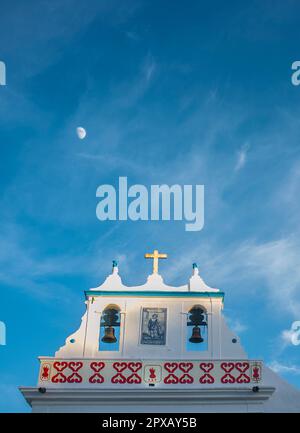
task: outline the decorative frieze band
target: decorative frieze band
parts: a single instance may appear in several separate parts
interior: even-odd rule
[[[262,380],[262,361],[241,360],[213,361],[206,360],[192,361],[173,360],[169,361],[145,360],[141,361],[125,360],[90,360],[84,359],[78,360],[46,359],[41,361],[39,380],[39,385],[55,387],[82,386],[88,387],[103,386],[107,387],[124,386],[143,386],[151,384],[162,386],[208,386],[215,384],[224,385],[231,385],[256,384]]]

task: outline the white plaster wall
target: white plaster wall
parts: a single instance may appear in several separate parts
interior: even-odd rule
[[[224,358],[245,359],[246,355],[239,342],[233,345],[232,340],[235,336],[228,328],[222,316],[222,298],[200,298],[196,296],[192,298],[166,297],[155,297],[133,296],[95,296],[93,303],[90,299],[87,303],[87,311],[83,317],[80,328],[66,339],[66,345],[56,352],[56,357],[74,358],[79,357],[110,359],[114,358],[139,359],[219,359]],[[141,311],[146,307],[167,308],[167,336],[166,345],[146,345],[140,344],[141,319]],[[208,324],[208,351],[186,351],[186,324],[188,311],[195,305],[203,305],[208,314],[207,320]],[[119,351],[98,351],[101,314],[109,304],[116,304],[121,310],[121,322]],[[76,343],[70,343],[73,338]]]

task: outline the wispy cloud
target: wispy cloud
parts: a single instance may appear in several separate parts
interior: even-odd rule
[[[241,246],[234,255],[235,259],[246,272],[254,273],[265,281],[267,290],[268,297],[274,307],[287,311],[293,315],[293,317],[298,317],[300,312],[300,297],[299,293],[300,277],[300,270],[297,264],[299,260],[300,248],[300,243],[297,236],[288,236],[290,237],[280,239],[276,241],[261,243],[247,243]]]
[[[237,335],[239,335],[247,331],[248,330],[248,326],[241,322],[241,320],[234,318],[231,317],[226,315],[226,320],[229,326],[233,332]]]
[[[110,261],[116,259],[121,263],[123,271],[128,270],[128,265],[132,259],[131,254],[116,253],[114,246],[110,251],[106,246],[105,251],[105,256],[108,260],[103,260],[103,254],[102,243],[115,233],[118,228],[118,224],[98,238],[96,242],[87,249],[84,254],[72,251],[66,253],[62,251],[55,254],[46,254],[42,252],[38,245],[33,245],[30,239],[30,234],[25,232],[19,227],[12,224],[1,228],[0,234],[0,241],[1,245],[0,256],[0,283],[16,289],[41,301],[45,302],[51,299],[58,299],[64,302],[71,302],[74,294],[73,288],[61,283],[56,282],[57,278],[62,279],[67,276],[73,276],[75,275],[86,276],[90,281],[101,282],[100,278],[107,276],[110,272]],[[125,248],[120,247],[119,251]]]
[[[249,148],[250,150],[250,145],[247,143],[241,147],[238,152],[235,167],[235,171],[238,171],[242,169],[245,165],[247,160],[248,154]]]
[[[3,44],[3,52],[14,50],[14,59],[18,58],[18,68],[23,72],[19,75],[26,78],[39,73],[54,62],[57,62],[64,52],[66,43],[72,43],[74,37],[78,36],[79,33],[86,31],[89,25],[98,17],[106,17],[106,20],[110,22],[112,26],[125,22],[137,11],[138,3],[133,0],[125,0],[121,6],[114,0],[91,1],[88,8],[84,2],[72,2],[68,1],[63,3],[58,0],[52,0],[51,2],[47,1],[40,2],[33,10],[30,4],[20,3],[14,6],[7,5],[3,14],[4,19],[1,22],[1,40]],[[17,28],[20,36],[18,39],[9,37],[9,29]],[[34,19],[39,19],[34,29],[30,26],[23,26],[24,22],[30,22]],[[29,45],[32,49],[28,56],[28,49]]]
[[[135,161],[131,159],[116,155],[108,154],[93,154],[82,152],[76,154],[78,157],[88,161],[94,162],[97,164],[101,163],[105,164],[106,171],[111,170],[113,171],[118,169],[123,171],[129,170],[131,174],[133,172],[136,174],[141,174],[145,171],[145,166],[143,167]]]
[[[279,309],[297,319],[300,313],[300,295],[299,291],[300,281],[300,270],[298,265],[300,253],[300,243],[297,235],[269,242],[258,242],[254,240],[249,240],[245,241],[239,245],[233,245],[224,249],[222,253],[218,252],[216,245],[192,248],[182,257],[176,262],[176,266],[170,268],[167,274],[168,278],[173,279],[177,278],[192,262],[198,259],[200,263],[200,275],[202,267],[211,280],[217,280],[226,285],[226,284],[235,282],[237,286],[250,279],[254,282],[259,280],[261,284],[254,283],[251,290],[252,294],[259,292],[264,298],[268,299],[269,304],[272,308]],[[210,280],[207,284],[211,285]]]
[[[147,58],[143,67],[145,75],[146,81],[149,82],[152,78],[157,66],[157,65],[152,55],[149,54]]]
[[[126,35],[129,39],[134,41],[137,42],[140,40],[140,37],[137,32],[133,31],[126,31],[125,33]]]
[[[282,339],[283,344],[285,347],[291,345],[292,345],[293,337],[295,332],[291,329],[287,330],[283,330],[280,335],[281,341]]]
[[[300,374],[300,367],[297,365],[293,365],[283,364],[275,360],[268,364],[268,367],[272,369],[275,373],[282,373],[298,375]]]

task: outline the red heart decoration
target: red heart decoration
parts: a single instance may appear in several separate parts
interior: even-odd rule
[[[65,383],[67,381],[67,377],[61,373],[59,373],[54,376],[53,375],[52,382],[55,383]]]
[[[235,365],[233,364],[235,363],[230,362],[228,363],[224,362],[226,363],[221,363],[221,368],[228,373],[232,371],[233,370]]]
[[[135,383],[137,384],[142,382],[140,381],[142,381],[140,376],[139,376],[135,373],[134,373],[128,377],[127,382],[128,383],[133,384],[131,383]]]
[[[118,374],[112,377],[111,382],[114,383],[118,383],[122,384],[126,383],[126,379],[122,374],[118,373]]]
[[[67,369],[68,363],[66,362],[54,362],[53,366],[56,370],[60,372],[64,370],[66,367]]]
[[[165,366],[165,368],[168,372],[173,373],[178,367],[178,363],[174,363],[176,362],[172,363],[165,363],[164,368]]]
[[[114,368],[119,372],[120,372],[124,371],[127,367],[127,363],[125,362],[117,362],[113,363],[113,368]]]
[[[249,363],[247,362],[239,362],[235,364],[235,366],[239,371],[243,373],[249,369]]]
[[[82,377],[78,374],[75,372],[73,373],[72,374],[72,375],[67,378],[68,383],[81,383],[82,381]]]
[[[91,378],[90,376],[89,382],[92,383],[103,383],[104,381],[104,380],[103,376],[100,375],[96,373],[97,374],[94,374]]]
[[[236,382],[237,380],[237,383],[249,383],[250,381],[250,377],[248,376],[243,373],[237,378]]]
[[[227,374],[221,378],[221,382],[224,383],[235,383],[235,379],[231,374]]]
[[[142,363],[140,362],[129,362],[128,365],[128,367],[131,371],[136,372],[142,368]]]
[[[95,372],[99,372],[101,370],[105,367],[105,363],[103,362],[92,362],[90,365],[91,369],[95,371]]]
[[[214,367],[214,364],[212,363],[200,363],[200,367],[203,371],[207,373],[211,371]]]
[[[169,384],[174,384],[178,383],[178,379],[175,375],[171,374],[170,374],[164,379],[164,383]]]
[[[77,372],[83,365],[83,363],[81,362],[73,362],[73,361],[69,363],[69,367],[72,371]]]
[[[214,383],[214,378],[209,374],[204,374],[204,375],[200,377],[199,382],[200,380],[200,383],[204,384],[208,383],[209,384]]]
[[[184,374],[180,379],[179,382],[183,384],[190,384],[194,382],[194,381],[193,377],[188,374]]]
[[[188,363],[189,362],[185,363],[179,363],[179,367],[183,372],[188,373],[193,367],[193,363]]]

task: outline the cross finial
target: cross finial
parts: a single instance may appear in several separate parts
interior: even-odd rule
[[[158,274],[158,259],[165,259],[167,258],[167,254],[163,254],[158,252],[158,250],[154,250],[154,252],[152,253],[147,253],[145,254],[145,258],[149,258],[153,259],[153,274]]]

